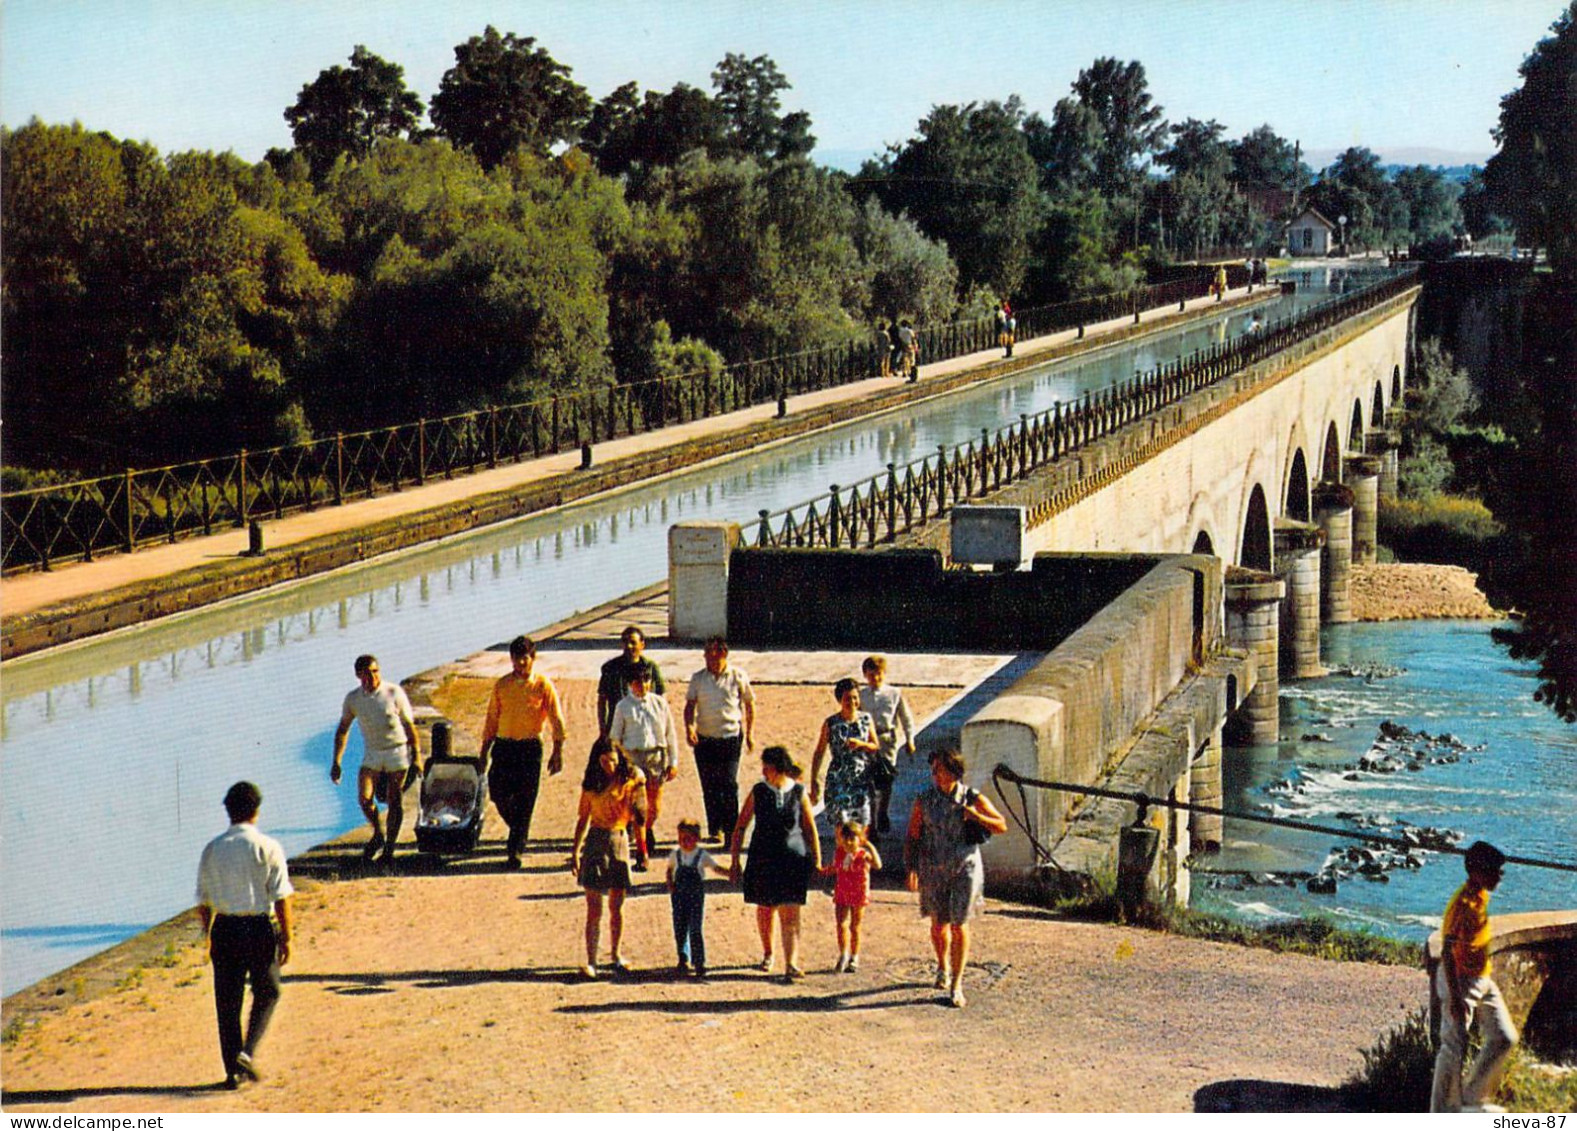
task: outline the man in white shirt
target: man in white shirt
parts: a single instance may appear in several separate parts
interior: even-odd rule
[[[714,636],[707,642],[704,653],[705,667],[690,678],[684,713],[687,743],[692,747],[703,796],[709,841],[719,841],[733,831],[739,811],[738,780],[739,763],[743,750],[753,748],[754,696],[747,673],[729,664],[729,647],[723,638]]]
[[[645,773],[647,801],[645,832],[648,856],[657,850],[654,829],[659,813],[662,787],[678,775],[678,745],[672,715],[664,696],[649,690],[653,677],[651,664],[641,661],[631,666],[628,673],[628,693],[618,703],[614,710],[609,732],[610,739],[625,752],[631,762]],[[635,870],[644,870],[638,863]]]
[[[370,860],[382,849],[382,863],[391,863],[403,819],[403,793],[417,777],[420,752],[412,709],[404,690],[397,684],[382,682],[380,664],[372,654],[357,657],[354,668],[360,685],[346,695],[334,740],[331,780],[337,786],[341,779],[343,755],[352,721],[358,723],[365,748],[358,776],[358,802],[373,831],[363,856]],[[380,823],[379,802],[386,804],[388,812],[387,840]]]
[[[220,1046],[226,1072],[225,1087],[234,1090],[245,1080],[261,1079],[254,1058],[280,994],[280,967],[288,962],[292,927],[288,898],[292,893],[284,851],[277,841],[258,832],[255,823],[262,795],[256,784],[243,781],[232,786],[223,800],[232,825],[205,847],[200,861],[196,898],[214,972],[214,989]],[[246,982],[251,981],[252,1008],[244,1038],[240,1022]]]
[[[915,724],[909,707],[899,689],[885,684],[887,661],[884,656],[872,655],[863,660],[862,671],[867,684],[860,689],[860,709],[872,717],[879,745],[876,757],[881,760],[879,765],[873,762],[872,771],[874,802],[873,812],[877,834],[886,835],[891,829],[889,809],[893,781],[897,768],[898,728],[903,729],[907,754],[912,759],[915,753]]]

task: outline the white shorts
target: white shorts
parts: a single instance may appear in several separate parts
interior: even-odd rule
[[[361,765],[363,771],[386,773],[405,772],[409,765],[408,746],[403,744],[398,747],[384,751],[364,750]]]

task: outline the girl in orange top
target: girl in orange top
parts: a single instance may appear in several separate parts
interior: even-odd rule
[[[583,780],[570,866],[587,895],[585,935],[586,961],[581,974],[595,979],[604,896],[608,903],[611,934],[612,966],[619,974],[628,970],[620,950],[623,924],[622,905],[631,883],[627,829],[631,824],[644,825],[645,778],[605,736],[594,741]],[[635,837],[641,863],[645,864],[644,837]]]

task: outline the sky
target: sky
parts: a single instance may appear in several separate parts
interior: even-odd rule
[[[346,62],[357,43],[404,68],[407,86],[427,102],[453,61],[453,47],[487,27],[535,38],[597,99],[628,80],[664,92],[680,81],[709,90],[711,69],[729,52],[770,55],[792,84],[782,108],[809,112],[820,161],[840,165],[909,138],[932,105],[1019,97],[1047,117],[1081,70],[1102,54],[1143,63],[1152,96],[1170,120],[1216,119],[1233,139],[1264,123],[1317,157],[1360,144],[1391,160],[1481,161],[1491,153],[1500,97],[1520,84],[1516,68],[1565,7],[1566,0],[863,0],[78,0],[0,0],[0,121],[13,128],[35,117],[149,142],[165,153],[190,149],[229,150],[250,161],[292,142],[282,113],[323,69]],[[1421,147],[1447,152],[1437,157],[1388,156]]]

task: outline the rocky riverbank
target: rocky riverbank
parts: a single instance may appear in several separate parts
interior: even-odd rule
[[[1459,566],[1412,563],[1387,563],[1371,565],[1354,565],[1351,577],[1351,603],[1355,620],[1372,622],[1411,619],[1500,619],[1505,613],[1495,610],[1477,584],[1477,575]]]

